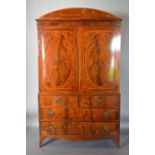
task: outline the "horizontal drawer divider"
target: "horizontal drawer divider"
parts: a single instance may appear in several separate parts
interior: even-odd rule
[[[69,123],[75,123],[73,122],[78,123],[114,123],[119,122],[119,120],[115,121],[69,121],[71,120],[67,121],[68,120],[60,121],[44,121],[40,120],[40,122],[45,122],[58,123],[64,123],[69,122],[67,123],[71,122]]]
[[[80,106],[75,107],[65,106],[60,107],[56,106],[40,106],[40,108],[60,108],[58,109],[65,108],[70,108],[68,109],[74,108],[85,109],[89,108],[87,109],[94,109],[92,108],[97,109],[112,109],[119,108],[119,106],[113,106],[109,107],[105,106],[104,108],[104,106],[100,107],[90,107],[92,106],[88,107],[78,107]]]
[[[57,93],[51,93],[45,92],[41,92],[37,94],[39,95],[37,96],[74,96],[78,97],[83,96],[89,96],[87,95],[92,96],[98,96],[96,95],[101,96],[118,96],[118,98],[121,94],[118,92],[105,92],[107,93],[103,92],[99,92],[97,93],[91,92],[88,93],[90,94],[82,93],[83,92],[80,93],[76,92],[72,93],[74,92],[60,93],[61,92]]]

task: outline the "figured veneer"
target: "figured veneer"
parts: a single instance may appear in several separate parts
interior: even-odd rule
[[[40,107],[47,107],[45,106],[50,107],[60,107],[64,106],[71,107],[77,107],[78,105],[78,97],[76,96],[65,96],[59,95],[61,96],[46,95],[39,95],[39,103]]]
[[[81,107],[89,107],[87,106],[94,107],[100,107],[98,108],[103,107],[115,107],[119,106],[120,102],[120,96],[113,96],[103,95],[105,96],[101,95],[91,96],[85,95],[87,96],[80,96],[79,99],[79,103]]]
[[[107,121],[118,121],[119,119],[119,112],[117,108],[108,109],[96,108],[76,108],[66,107],[63,107],[59,108],[40,108],[40,121],[48,121],[52,122],[57,121],[61,122],[66,121],[79,121],[77,122],[86,121],[102,121],[100,122]]]
[[[68,122],[70,123],[62,122],[41,122],[41,134],[45,136],[52,135],[92,135],[93,133],[94,137],[96,135],[107,135],[109,136],[116,135],[116,134],[118,131],[118,123],[114,123],[110,122],[106,123],[100,123],[96,122],[90,123],[78,122],[80,123],[74,122]]]
[[[76,62],[76,51],[74,50],[73,49],[75,45],[75,41],[74,28],[59,28],[55,29],[42,30],[41,39],[41,46],[43,50],[41,53],[42,60],[41,58],[40,63],[40,78],[41,86],[40,91],[52,92],[55,91],[75,91],[77,88],[77,77],[76,73],[77,69]]]
[[[121,36],[120,31],[121,23],[121,19],[109,13],[100,10],[85,8],[69,8],[50,12],[37,19],[38,35],[38,57],[39,79],[39,92],[38,96],[39,108],[39,119],[40,141],[40,146],[42,146],[46,138],[64,139],[77,141],[84,140],[93,140],[110,138],[114,140],[116,144],[120,145],[120,40]]]

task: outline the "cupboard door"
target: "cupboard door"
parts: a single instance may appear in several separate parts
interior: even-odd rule
[[[109,27],[94,27],[88,26],[90,27],[81,27],[79,31],[80,33],[80,62],[79,60],[80,68],[80,90],[86,92],[95,91],[93,92],[105,91],[109,91],[113,92],[114,91],[118,91],[119,93],[119,80],[120,76],[119,74],[120,44],[120,31],[118,27],[117,28],[113,27],[107,28]]]
[[[40,63],[39,71],[40,79],[40,91],[53,92],[71,92],[76,91],[77,87],[77,77],[76,73],[78,69],[76,58],[77,57],[76,52],[76,44],[75,40],[76,36],[74,28],[53,28],[53,30],[50,26],[50,29],[45,29],[40,31],[40,45],[41,43],[40,52],[40,59],[39,57]]]

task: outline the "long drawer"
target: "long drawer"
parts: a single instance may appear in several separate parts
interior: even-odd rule
[[[92,123],[88,122],[90,123],[78,122],[80,123],[75,122],[71,122],[67,123],[63,122],[42,122],[40,123],[41,129],[41,134],[44,135],[78,135],[115,135],[118,131],[119,128],[118,123],[96,123],[98,122]]]
[[[110,109],[104,108],[105,109],[93,108],[70,108],[63,107],[59,108],[40,108],[40,121],[118,121],[119,117],[119,112],[117,108]]]

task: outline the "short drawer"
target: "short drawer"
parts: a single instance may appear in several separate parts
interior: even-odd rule
[[[73,107],[77,107],[77,102],[78,104],[77,100],[78,102],[78,97],[76,96],[52,96],[40,95],[39,98],[39,103],[41,108],[41,106],[45,107],[43,106],[57,107],[66,106]]]
[[[93,109],[92,112],[91,120],[94,121],[101,121],[105,122],[114,121],[119,121],[119,111],[116,107],[116,110],[115,108],[113,109]]]
[[[59,108],[40,108],[40,121],[118,121],[119,119],[119,112],[117,108],[108,109],[98,108],[70,108],[63,107]]]
[[[73,122],[66,123],[62,122],[41,122],[40,124],[41,130],[41,134],[45,136],[50,135],[114,135],[118,132],[119,126],[119,124],[117,123],[89,123],[79,122],[81,123]]]
[[[81,96],[80,95],[79,100],[80,107],[108,107],[119,106],[120,104],[120,96]]]

